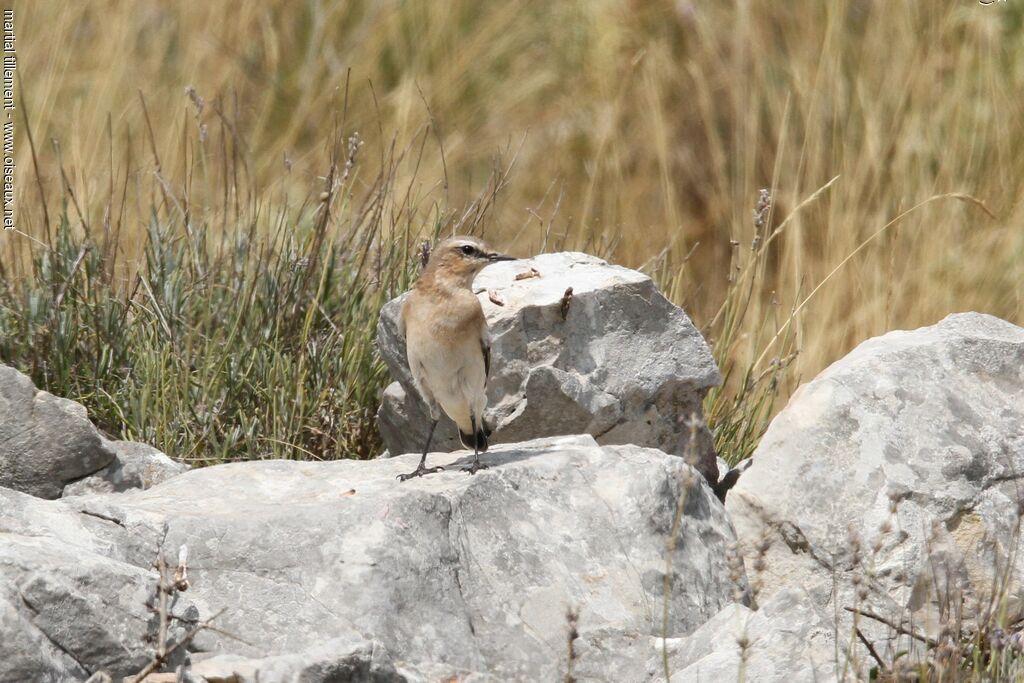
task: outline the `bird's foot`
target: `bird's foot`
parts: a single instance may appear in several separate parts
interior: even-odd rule
[[[486,468],[489,466],[482,464],[478,459],[474,463],[466,467],[461,470],[470,474],[474,474],[478,471]]]
[[[440,466],[432,467],[428,468],[421,465],[411,472],[397,475],[397,479],[400,481],[406,481],[413,478],[418,477],[437,472],[444,471],[444,467]]]

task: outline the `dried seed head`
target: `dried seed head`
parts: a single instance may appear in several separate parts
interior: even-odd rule
[[[899,504],[910,496],[910,491],[902,487],[897,486],[893,486],[888,493],[890,514],[896,515],[898,508]]]
[[[848,529],[848,534],[847,541],[851,559],[852,566],[859,566],[861,562],[862,542],[861,538],[856,528],[852,524]]]
[[[726,556],[727,566],[729,570],[729,579],[735,584],[739,584],[743,576],[743,560],[737,542],[729,545],[726,551]]]
[[[195,115],[196,119],[199,119],[203,112],[205,105],[205,100],[198,93],[192,84],[185,87],[185,93],[191,100],[196,110]]]
[[[955,642],[947,639],[940,642],[933,652],[936,659],[945,664],[954,659],[958,652],[958,648]]]
[[[755,236],[752,242],[751,249],[756,252],[761,248],[763,241],[762,235],[767,222],[771,207],[772,201],[770,193],[768,189],[761,189],[753,213],[753,224],[755,228]]]
[[[431,244],[429,240],[423,240],[420,247],[420,258],[421,268],[426,268],[431,254]]]
[[[766,188],[760,189],[753,213],[754,225],[759,228],[764,225],[768,210],[770,209],[772,202],[770,191]]]
[[[180,592],[186,591],[190,586],[187,574],[187,569],[188,549],[186,545],[182,545],[179,549],[178,564],[175,570],[174,577],[174,588]]]
[[[345,165],[343,173],[343,180],[347,178],[356,164],[358,153],[363,144],[358,132],[354,132],[348,139],[347,144],[347,153]]]
[[[1003,650],[1009,643],[1009,638],[1004,630],[1000,628],[996,628],[989,632],[987,639],[990,648],[994,651],[998,652]]]

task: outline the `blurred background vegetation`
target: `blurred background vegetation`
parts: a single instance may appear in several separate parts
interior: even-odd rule
[[[250,457],[370,457],[379,449],[372,418],[386,374],[372,347],[377,310],[414,277],[419,239],[458,230],[479,232],[515,255],[566,248],[586,250],[650,273],[706,334],[728,379],[706,404],[721,452],[733,461],[749,453],[771,416],[797,385],[871,335],[933,323],[953,311],[978,310],[1024,324],[1024,3],[978,2],[589,0],[557,2],[396,0],[329,2],[43,2],[15,1],[18,60],[16,209],[19,231],[0,234],[0,358],[31,374],[40,386],[82,402],[110,434],[149,441],[173,456],[199,463]]]

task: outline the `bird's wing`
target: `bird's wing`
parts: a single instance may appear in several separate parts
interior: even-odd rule
[[[406,339],[406,314],[408,309],[407,305],[408,299],[403,304],[400,310],[398,318],[398,329],[400,336],[404,339]]]
[[[480,314],[480,343],[483,356],[485,370],[484,377],[484,385],[486,386],[489,377],[491,356],[490,352],[491,346],[491,339],[488,325],[481,309]]]
[[[489,340],[484,336],[481,340],[481,349],[483,354],[485,369],[484,383],[486,384],[489,376],[490,366],[490,347]]]

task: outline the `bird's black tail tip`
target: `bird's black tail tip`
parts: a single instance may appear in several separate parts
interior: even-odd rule
[[[459,431],[461,442],[466,449],[474,449],[480,452],[486,452],[488,448],[488,438],[491,433],[490,429],[485,423],[481,428],[477,430],[475,434]]]

